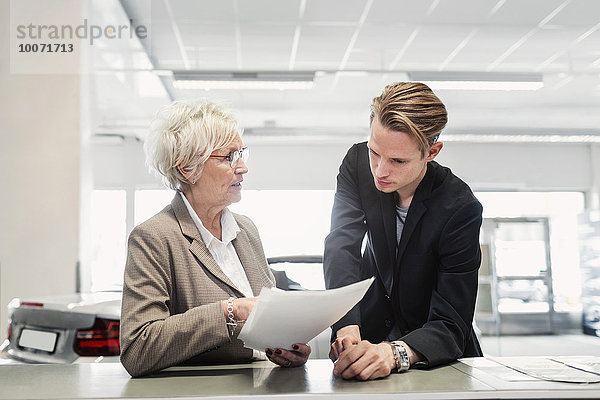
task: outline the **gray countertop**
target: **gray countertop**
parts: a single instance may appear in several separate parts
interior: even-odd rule
[[[450,399],[533,398],[600,398],[600,383],[582,384],[551,382],[532,379],[500,365],[493,368],[479,368],[477,363],[466,361],[428,370],[413,370],[400,374],[393,374],[387,378],[368,382],[348,381],[333,377],[332,372],[333,364],[328,360],[309,360],[304,367],[287,369],[278,367],[267,361],[248,364],[170,368],[149,377],[132,379],[119,363],[55,365],[0,365],[0,399],[88,399],[181,398],[245,398],[250,396],[288,399],[298,397],[355,399],[370,398]]]

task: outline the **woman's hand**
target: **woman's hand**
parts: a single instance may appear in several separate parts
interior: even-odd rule
[[[241,321],[245,321],[250,314],[256,302],[257,298],[255,297],[248,298],[237,298],[233,300],[233,310],[234,318],[236,322]],[[223,312],[226,318],[228,318],[227,303],[227,299],[222,301]]]
[[[268,359],[274,363],[283,367],[297,367],[305,364],[311,352],[311,347],[307,344],[299,344],[299,343],[292,346],[293,350],[292,351],[279,348],[273,349],[266,349],[265,351]]]

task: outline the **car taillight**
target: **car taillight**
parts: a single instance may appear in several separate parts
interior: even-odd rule
[[[90,329],[77,331],[74,347],[75,352],[82,356],[114,356],[120,354],[119,333],[120,322],[117,320],[112,320],[96,318],[94,324]]]
[[[44,304],[40,302],[36,302],[25,301],[21,302],[20,301],[20,306],[23,307],[44,307]]]

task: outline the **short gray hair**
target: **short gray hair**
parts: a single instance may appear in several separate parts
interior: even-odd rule
[[[228,145],[235,137],[240,132],[238,122],[234,115],[224,107],[213,102],[203,101],[188,102],[177,101],[159,109],[150,127],[150,131],[144,145],[146,156],[146,163],[150,170],[161,175],[166,186],[174,190],[181,190],[183,185],[190,184],[180,172],[177,167],[181,167],[184,171],[194,173],[201,173],[203,165],[213,152]]]

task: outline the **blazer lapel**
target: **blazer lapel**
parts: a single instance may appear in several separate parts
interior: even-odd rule
[[[397,228],[395,206],[395,196],[392,194],[388,194],[381,192],[379,192],[380,203],[384,229],[388,249],[387,253],[391,260],[395,260],[396,256],[397,238]]]
[[[210,253],[188,211],[188,210],[180,196],[183,195],[178,192],[175,196],[171,203],[176,217],[184,235],[192,239],[189,249],[196,257],[201,264],[218,279],[228,285],[242,296],[243,295],[235,286],[218,265]]]
[[[265,285],[262,279],[263,275],[260,270],[256,259],[252,257],[253,251],[248,237],[245,231],[241,230],[237,235],[237,237],[232,242],[248,278],[252,291],[255,296],[258,296],[261,290]]]
[[[385,259],[378,259],[377,264],[380,276],[386,289],[387,293],[391,295],[393,286],[394,276],[394,268],[396,257],[396,242],[397,238],[395,212],[395,196],[392,194],[388,194],[378,191],[380,207],[380,222],[384,228],[384,238],[380,243],[384,242],[386,247],[383,252],[375,252],[376,257],[379,254],[384,255]]]
[[[428,162],[426,175],[418,186],[416,190],[410,205],[403,230],[396,257],[396,264],[400,266],[405,251],[409,241],[417,225],[425,213],[427,209],[425,202],[430,196],[432,190],[434,178],[434,171]]]

